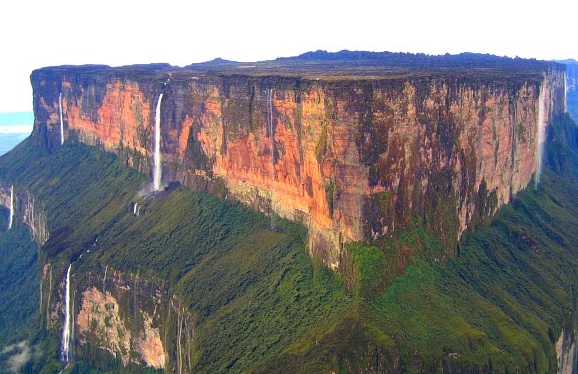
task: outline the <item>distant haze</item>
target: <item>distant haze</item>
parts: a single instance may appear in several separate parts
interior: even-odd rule
[[[0,113],[0,156],[6,153],[31,134],[34,117],[32,112],[11,112],[9,113]]]
[[[0,113],[0,126],[26,125],[27,126],[32,127],[34,120],[34,116],[33,112],[8,112],[6,113]]]

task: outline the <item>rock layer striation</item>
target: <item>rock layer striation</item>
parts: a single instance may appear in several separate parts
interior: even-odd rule
[[[564,67],[554,63],[519,61],[523,68],[513,68],[515,60],[495,58],[494,64],[452,69],[414,67],[410,69],[388,68],[385,61],[368,66],[347,60],[331,66],[299,61],[246,64],[203,64],[180,68],[163,65],[122,67],[90,66],[41,68],[32,73],[35,120],[33,137],[52,148],[60,147],[60,112],[63,118],[64,144],[75,141],[94,145],[119,154],[129,165],[152,175],[154,144],[155,104],[162,93],[161,124],[162,182],[178,181],[191,188],[205,190],[240,201],[261,211],[304,223],[310,231],[310,250],[334,268],[340,265],[343,243],[355,241],[381,241],[416,219],[444,240],[449,252],[466,229],[491,216],[517,192],[529,184],[537,168],[541,123],[564,110]]]

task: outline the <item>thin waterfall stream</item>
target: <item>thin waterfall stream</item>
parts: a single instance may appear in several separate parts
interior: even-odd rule
[[[155,125],[155,137],[154,160],[153,185],[154,191],[161,191],[161,186],[162,162],[160,152],[161,128],[161,103],[163,96],[162,92],[159,96],[156,108]]]
[[[64,143],[64,129],[63,120],[62,101],[62,93],[59,93],[59,108],[60,128],[60,137],[61,145],[65,144]]]
[[[14,213],[14,187],[12,184],[11,188],[10,207],[10,213],[9,220],[8,229],[11,229],[13,225]]]
[[[66,277],[65,286],[65,312],[64,325],[62,335],[62,347],[61,360],[64,362],[68,362],[70,359],[70,346],[71,328],[70,295],[70,276],[72,264],[70,264],[68,268]]]

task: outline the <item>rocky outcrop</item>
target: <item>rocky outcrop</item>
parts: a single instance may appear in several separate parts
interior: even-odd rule
[[[135,274],[127,274],[105,267],[102,271],[85,273],[75,271],[82,261],[80,258],[72,267],[71,280],[71,338],[71,359],[83,358],[94,361],[97,356],[107,355],[114,358],[126,366],[132,363],[151,368],[164,369],[168,372],[189,372],[193,364],[192,355],[194,336],[194,321],[192,316],[174,295],[169,297],[165,288],[159,283]],[[48,330],[54,330],[60,335],[65,307],[64,302],[64,275],[53,274],[53,264],[46,263],[42,272],[41,288],[40,315],[45,322]]]
[[[578,62],[574,60],[559,61],[566,65],[566,85],[567,93],[571,95],[575,95],[578,87]]]
[[[37,201],[32,194],[28,192],[24,192],[22,195],[16,194],[18,203],[15,208],[18,213],[20,218],[26,225],[30,227],[33,237],[39,245],[45,244],[49,237],[49,232],[47,224],[47,218],[42,204]]]
[[[76,317],[76,324],[78,331],[78,339],[81,346],[93,340],[99,348],[106,350],[114,357],[119,357],[124,365],[131,361],[150,367],[159,368],[165,368],[165,353],[158,326],[154,327],[159,321],[153,321],[153,317],[144,310],[138,310],[134,312],[139,314],[143,327],[137,331],[132,331],[121,312],[118,300],[108,291],[105,295],[97,287],[92,287],[83,291],[81,308]],[[153,301],[159,304],[159,299]]]
[[[457,73],[423,70],[400,73],[380,66],[368,77],[365,72],[325,76],[308,70],[281,77],[270,71],[251,73],[248,66],[220,71],[218,66],[179,69],[165,66],[111,68],[98,66],[43,68],[32,73],[35,122],[33,134],[38,142],[54,148],[60,145],[60,115],[62,111],[65,142],[84,142],[122,155],[128,164],[148,174],[152,170],[156,102],[161,94],[161,146],[164,182],[178,181],[193,189],[203,189],[242,201],[253,208],[304,223],[310,229],[310,250],[334,268],[340,265],[342,243],[354,241],[380,241],[416,219],[443,240],[451,253],[463,231],[492,215],[498,207],[509,202],[511,196],[528,185],[537,167],[540,122],[563,110],[564,67],[544,62],[531,69],[504,68],[488,75],[488,67]]]
[[[578,83],[578,61],[573,60],[560,61],[566,65],[566,86],[567,108],[567,112],[569,112],[575,121],[578,117],[578,95],[577,91]]]
[[[558,339],[556,343],[556,354],[558,362],[558,374],[572,374],[577,372],[577,355],[575,337],[575,331],[570,334],[563,330]]]
[[[8,222],[6,228],[9,229],[12,224],[13,217],[14,213],[14,207],[13,186],[4,186],[0,185],[0,206],[4,206],[8,212],[8,217],[6,221]]]
[[[44,244],[48,240],[49,234],[46,215],[43,206],[36,200],[32,194],[27,191],[23,191],[16,186],[6,183],[2,184],[0,181],[0,204],[6,207],[12,213],[12,225],[18,221],[23,223],[29,227],[36,242],[40,245]]]

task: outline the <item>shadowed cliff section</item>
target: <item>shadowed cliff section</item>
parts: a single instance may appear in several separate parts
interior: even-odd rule
[[[498,208],[529,183],[538,163],[537,152],[540,130],[553,116],[563,112],[564,64],[472,54],[437,56],[346,51],[333,54],[318,51],[293,58],[251,63],[239,63],[219,60],[177,68],[162,64],[119,67],[88,66],[43,68],[32,72],[35,115],[34,140],[55,150],[61,141],[98,146],[119,155],[128,165],[146,174],[152,170],[157,99],[163,95],[160,113],[162,170],[165,184],[176,180],[182,185],[239,201],[256,210],[305,224],[308,228],[310,252],[334,269],[342,266],[344,244],[356,241],[378,242],[392,237],[416,216],[432,234],[442,237],[450,255],[464,231],[493,216]],[[445,209],[443,221],[435,218],[438,209]]]
[[[577,93],[578,85],[578,62],[574,60],[566,60],[562,61],[557,61],[566,65],[566,78],[567,100],[567,110],[575,121],[578,119],[578,91]]]
[[[548,142],[546,150],[546,161],[550,169],[560,176],[574,181],[578,181],[578,128],[568,113],[560,116],[556,119],[555,124],[548,129]]]
[[[557,61],[566,65],[566,113],[557,117],[554,126],[549,127],[547,135],[548,139],[546,155],[546,161],[551,169],[561,176],[575,181],[578,180],[578,128],[575,123],[578,118],[578,63],[574,60],[567,60],[563,61]]]
[[[381,246],[353,245],[348,247],[348,276],[356,296],[361,300],[353,313],[311,350],[287,353],[255,372],[278,372],[276,368],[283,367],[285,372],[322,371],[327,368],[322,362],[331,361],[330,369],[336,372],[400,373],[409,372],[522,372],[535,373],[572,372],[576,366],[575,330],[577,325],[576,308],[578,237],[576,210],[578,206],[578,189],[570,172],[576,171],[575,166],[554,172],[548,169],[543,176],[538,192],[528,188],[516,196],[510,204],[501,208],[492,222],[466,234],[460,245],[458,255],[440,263],[436,259],[443,250],[443,244],[417,224]],[[576,152],[575,140],[566,143],[564,138],[558,138],[554,147],[548,146],[546,153]],[[575,129],[577,124],[559,116],[551,126],[554,133],[568,127]],[[571,156],[564,162],[576,162]]]
[[[551,373],[557,370],[556,342],[571,351],[575,321],[578,257],[577,186],[549,171],[544,174],[538,193],[529,188],[500,210],[494,222],[465,235],[457,257],[441,262],[437,260],[445,250],[442,240],[428,233],[418,219],[379,247],[361,243],[346,245],[347,261],[341,274],[314,263],[307,253],[304,228],[283,220],[279,224],[281,231],[269,231],[269,218],[233,203],[175,186],[150,200],[136,193],[147,178],[122,165],[117,157],[82,145],[68,145],[52,151],[34,146],[31,139],[0,160],[1,176],[28,188],[45,205],[51,237],[39,253],[41,270],[43,301],[39,320],[43,330],[30,345],[42,348],[43,356],[24,367],[31,372],[58,372],[62,366],[57,362],[62,323],[63,280],[68,263],[73,262],[74,312],[78,323],[75,335],[74,368],[82,373],[92,367],[107,372],[152,372],[135,344],[134,351],[108,347],[122,347],[118,331],[138,337],[158,328],[158,341],[166,350],[166,372],[178,372],[179,367],[195,372],[386,372],[475,371]],[[85,330],[86,310],[92,310],[92,331]],[[28,273],[28,290],[37,288],[37,281]],[[136,217],[133,202],[143,207]],[[134,361],[122,361],[128,351]]]
[[[39,251],[41,290],[39,326],[31,344],[44,352],[24,368],[30,372],[59,372],[64,365],[58,361],[63,322],[64,282],[67,266],[72,263],[74,362],[70,370],[87,373],[92,367],[105,372],[199,372],[510,372],[553,373],[575,351],[578,221],[578,191],[571,179],[575,170],[576,132],[573,121],[563,114],[563,68],[556,64],[472,55],[464,58],[490,60],[473,69],[420,69],[427,56],[405,56],[417,60],[414,67],[392,74],[376,54],[369,70],[352,64],[360,53],[326,56],[351,74],[318,76],[328,62],[318,58],[307,75],[298,72],[305,55],[286,74],[274,66],[280,61],[263,62],[277,72],[238,73],[253,67],[221,61],[180,70],[169,66],[46,68],[32,73],[36,116],[34,136],[0,159],[0,182],[25,187],[45,209],[50,237]],[[155,104],[163,92],[162,145],[166,190],[153,195],[138,194],[149,181]],[[545,158],[556,172],[546,171],[537,191],[526,187],[534,175],[540,112],[549,120]],[[254,210],[273,211],[306,226],[278,218],[276,230],[270,230],[271,219]],[[22,280],[29,290],[39,287],[29,268]],[[494,62],[520,64],[521,69],[491,70]],[[64,146],[60,146],[60,110],[63,114]],[[338,260],[340,272],[323,267]],[[380,80],[362,74],[380,70]],[[319,252],[309,257],[311,240]],[[194,190],[210,191],[224,200]]]
[[[278,230],[269,230],[269,218],[251,211],[237,203],[220,201],[210,195],[194,193],[176,185],[153,197],[137,193],[144,180],[143,176],[120,164],[115,156],[83,145],[66,145],[53,152],[36,147],[29,138],[21,147],[0,160],[2,175],[41,197],[46,208],[51,236],[40,250],[40,269],[28,269],[29,277],[40,276],[42,286],[39,319],[40,330],[34,343],[43,343],[43,356],[27,364],[29,372],[58,372],[62,366],[57,362],[63,325],[64,279],[68,265],[72,263],[73,310],[74,320],[73,347],[74,367],[82,373],[88,366],[106,371],[151,372],[160,362],[167,372],[238,372],[268,360],[299,339],[314,339],[339,321],[351,300],[340,278],[327,268],[311,262],[305,249],[306,234],[304,228],[283,220],[278,220]],[[26,279],[29,292],[38,288],[37,282]],[[7,317],[18,312],[15,305],[7,305]],[[137,216],[134,212],[134,202],[141,207]]]

